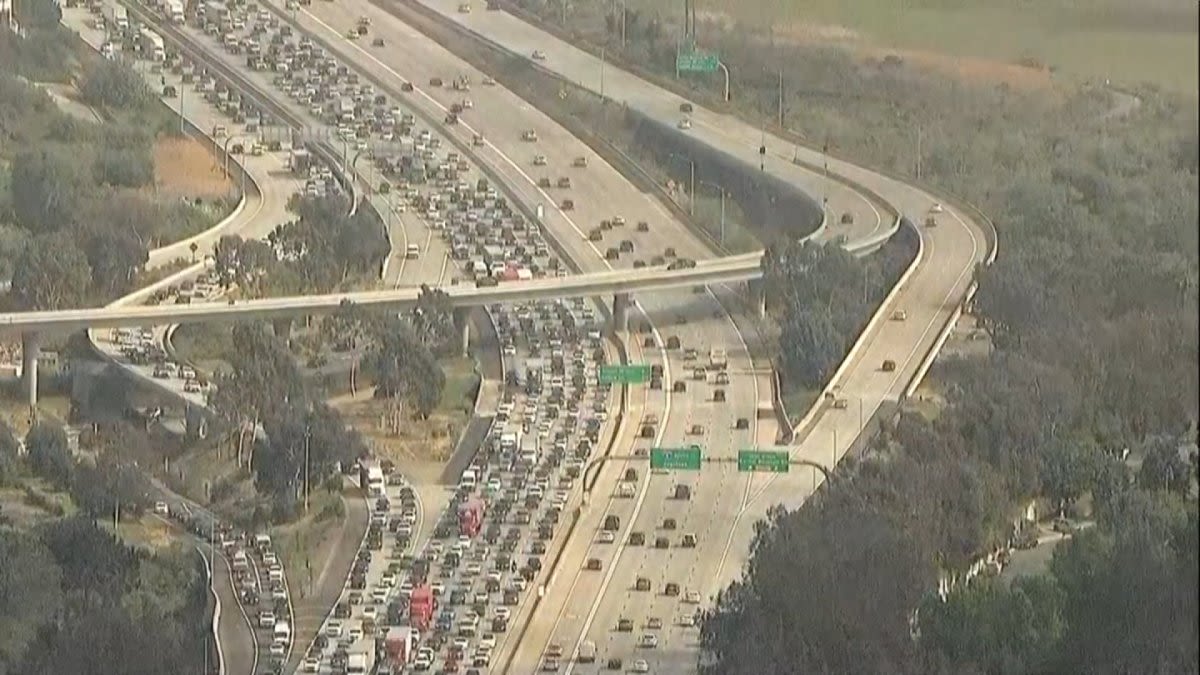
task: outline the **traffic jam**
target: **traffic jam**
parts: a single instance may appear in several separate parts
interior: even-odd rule
[[[389,465],[368,460],[359,471],[371,505],[371,526],[344,594],[303,660],[302,671],[323,673],[400,672],[488,673],[520,607],[532,596],[548,560],[550,543],[571,515],[565,512],[573,488],[580,484],[587,461],[595,457],[608,420],[610,385],[598,385],[598,368],[609,359],[602,333],[603,320],[587,300],[492,305],[489,309],[500,339],[505,369],[505,389],[491,430],[460,480],[449,505],[432,528],[428,542],[417,542],[419,510],[412,490]],[[546,663],[558,669],[555,658]],[[374,649],[377,638],[384,649]]]

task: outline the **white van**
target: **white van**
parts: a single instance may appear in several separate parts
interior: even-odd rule
[[[473,490],[477,483],[477,475],[475,469],[468,469],[463,472],[460,481],[460,486]]]
[[[273,641],[279,641],[286,642],[290,640],[290,627],[287,621],[276,621],[273,628]]]

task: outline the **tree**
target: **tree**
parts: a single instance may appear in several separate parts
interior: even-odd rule
[[[141,472],[131,464],[109,459],[105,454],[94,465],[85,462],[80,464],[74,476],[71,492],[73,500],[85,512],[95,518],[111,518],[115,514],[139,516],[151,502],[152,487]]]
[[[9,486],[17,476],[20,469],[20,443],[7,423],[0,421],[0,487]]]
[[[149,143],[139,143],[119,146],[109,144],[102,147],[97,155],[93,168],[97,183],[114,187],[133,188],[143,187],[152,183],[154,178],[154,162]]]
[[[5,570],[0,576],[0,641],[0,674],[23,672],[14,667],[41,627],[58,615],[62,601],[60,586],[61,572],[46,546],[37,538],[16,530],[5,528],[0,530],[0,569]]]
[[[992,675],[1045,672],[1055,661],[1058,644],[1065,630],[1062,606],[1064,602],[1063,594],[1052,577],[1021,577],[1008,587],[994,580],[983,579],[951,592],[944,602],[933,593],[922,603],[920,611],[920,642],[923,649],[946,658],[958,670],[972,667]]]
[[[376,387],[375,396],[381,398],[404,397],[412,403],[419,417],[427,418],[439,403],[445,383],[445,376],[431,351],[415,335],[410,325],[398,319],[393,319],[383,324],[365,361],[374,373]]]
[[[1060,515],[1064,514],[1069,506],[1080,496],[1095,484],[1097,461],[1097,454],[1095,449],[1082,443],[1069,440],[1059,440],[1046,446],[1042,453],[1042,467],[1041,476],[1043,493],[1054,502]]]
[[[86,195],[90,186],[84,171],[77,162],[78,158],[62,147],[51,146],[40,150],[25,152],[17,156],[13,162],[10,187],[13,212],[18,224],[37,234],[57,230],[72,224],[78,216],[82,197]]]
[[[70,486],[75,467],[74,460],[69,449],[66,435],[62,427],[45,422],[38,422],[30,430],[25,439],[31,467],[34,472],[60,489],[66,489]]]
[[[1181,454],[1179,441],[1171,438],[1162,438],[1149,443],[1142,464],[1137,476],[1138,485],[1149,490],[1167,490],[1186,497],[1191,489],[1193,471]]]
[[[80,91],[85,101],[94,106],[125,110],[138,110],[154,99],[153,95],[143,78],[124,61],[111,59],[96,59],[85,72]]]
[[[68,234],[61,233],[41,236],[31,240],[14,268],[11,291],[18,305],[23,309],[34,310],[63,309],[81,306],[86,299],[92,273],[85,255]]]
[[[1050,569],[1065,593],[1065,616],[1067,629],[1063,639],[1061,672],[1131,672],[1164,673],[1195,672],[1200,634],[1198,539],[1197,503],[1194,499],[1186,502],[1170,492],[1133,490],[1123,495],[1110,511],[1111,517],[1057,547]]]
[[[147,246],[136,234],[128,230],[102,230],[91,233],[87,238],[86,255],[91,268],[93,288],[104,297],[115,297],[129,288],[149,259]]]
[[[59,27],[62,16],[60,5],[52,0],[28,0],[24,2],[16,3],[12,6],[13,14],[22,27],[27,30],[32,29],[47,30]]]
[[[447,294],[439,289],[435,289],[423,284],[415,306],[411,313],[411,323],[418,339],[437,355],[447,355],[456,351],[456,333],[454,311]]]
[[[800,386],[816,389],[821,387],[832,375],[844,353],[843,337],[835,326],[831,314],[822,307],[807,311],[802,310],[789,313],[782,322],[780,338],[781,365],[790,386]]]
[[[225,235],[220,238],[214,247],[214,268],[223,287],[228,288],[236,284],[243,292],[251,296],[258,296],[262,294],[262,280],[273,269],[278,260],[270,245],[258,240],[245,240],[235,235]]]

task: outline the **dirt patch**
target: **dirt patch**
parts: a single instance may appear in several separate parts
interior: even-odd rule
[[[770,38],[758,37],[764,44],[770,39],[778,46],[782,43],[800,46],[834,46],[846,49],[864,62],[899,58],[909,65],[920,69],[958,78],[966,82],[989,85],[1002,84],[1026,90],[1049,88],[1052,84],[1052,74],[1049,69],[1039,64],[1008,63],[995,60],[955,55],[926,50],[883,47],[870,44],[862,33],[847,26],[807,22],[794,22],[775,26]],[[734,26],[734,19],[726,14],[700,12],[697,18],[709,27],[728,33]]]
[[[854,48],[854,53],[866,59],[883,60],[890,56],[899,58],[909,65],[957,78],[969,83],[990,85],[1001,84],[1024,90],[1038,90],[1050,88],[1053,84],[1051,71],[1047,68],[1038,66],[1006,63],[998,61],[917,50],[893,49],[862,46]]]
[[[356,396],[347,396],[331,399],[330,403],[343,417],[346,422],[361,433],[376,456],[392,460],[410,480],[419,483],[436,482],[443,466],[453,453],[455,444],[463,422],[461,415],[455,416],[435,412],[428,420],[418,420],[397,409],[389,402],[372,398],[372,389],[358,391]]]
[[[183,197],[218,198],[227,196],[233,192],[233,183],[222,175],[222,166],[204,144],[193,138],[162,138],[157,141],[154,148],[155,178],[159,191]]]

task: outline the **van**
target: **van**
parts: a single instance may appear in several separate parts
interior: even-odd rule
[[[581,663],[591,663],[596,660],[597,648],[595,642],[586,639],[580,646],[577,656],[577,661]]]
[[[604,522],[603,529],[607,531],[616,531],[620,529],[620,518],[615,515],[607,515]]]

